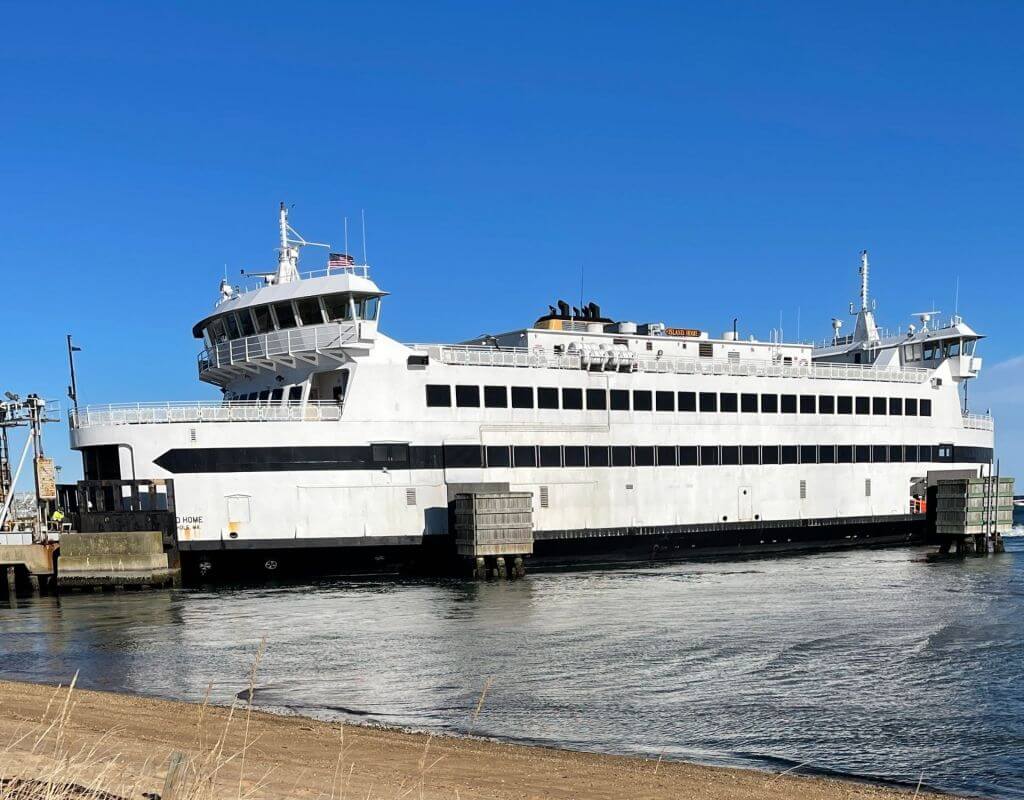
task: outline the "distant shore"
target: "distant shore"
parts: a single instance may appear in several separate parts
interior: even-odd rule
[[[603,755],[322,722],[307,718],[250,711],[241,703],[233,709],[100,692],[0,681],[0,780],[20,779],[43,795],[46,782],[64,782],[69,787],[51,796],[68,799],[83,796],[76,787],[106,791],[108,798],[142,798],[144,793],[163,793],[170,768],[175,800],[198,798],[444,798],[448,800],[549,798],[751,800],[769,798],[780,800],[908,800],[915,792],[838,779],[705,766],[662,760]],[[919,791],[918,800],[950,797]]]

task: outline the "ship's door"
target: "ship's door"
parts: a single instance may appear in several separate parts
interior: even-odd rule
[[[741,486],[738,490],[738,521],[749,521],[753,519],[753,500],[751,487],[745,486]]]

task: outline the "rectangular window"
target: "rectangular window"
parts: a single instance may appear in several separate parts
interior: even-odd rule
[[[758,395],[753,393],[741,393],[740,403],[741,411],[745,413],[756,413],[758,410]]]
[[[546,387],[539,387],[537,390],[537,406],[541,409],[559,409],[558,392],[557,388]]]
[[[630,411],[629,392],[628,390],[611,389],[610,392],[610,404],[611,410],[622,411]]]
[[[484,403],[486,408],[508,408],[508,391],[506,386],[484,386]]]
[[[303,326],[322,324],[324,320],[318,298],[313,297],[300,299],[295,301],[295,305],[298,312],[298,317]]]
[[[884,445],[874,445],[872,448],[872,461],[875,463],[888,463],[888,448]]]
[[[607,410],[607,392],[603,389],[598,389],[588,388],[585,393],[587,410]]]
[[[561,448],[558,446],[540,446],[538,449],[540,467],[562,467],[561,454]]]
[[[797,410],[797,399],[796,395],[790,394],[783,394],[781,397],[781,412],[787,414],[795,414]]]
[[[281,400],[283,396],[284,391],[282,387],[279,387],[272,390],[270,397],[271,402],[277,402]]]
[[[517,387],[515,386],[511,388],[511,402],[513,408],[534,408],[534,396],[533,387]]]
[[[289,388],[288,398],[289,402],[298,402],[302,400],[303,385],[294,385]],[[450,388],[449,391],[449,400],[448,405],[450,405]]]
[[[719,462],[719,450],[717,446],[700,446],[700,461],[701,465],[717,465]]]
[[[871,402],[869,397],[859,396],[855,398],[855,413],[858,415],[866,415],[870,414],[870,408]]]
[[[918,445],[919,455],[919,461],[924,462],[931,462],[933,459],[933,447],[929,445]]]
[[[839,396],[837,399],[837,410],[839,415],[849,415],[853,413],[853,400],[851,396]]]
[[[818,462],[818,458],[817,447],[814,445],[802,445],[800,448],[800,463],[805,464],[814,464]]]
[[[818,449],[819,463],[835,463],[836,459],[836,447],[833,445],[821,445]]]
[[[633,390],[633,411],[652,411],[652,392],[645,390]]]
[[[611,450],[612,466],[617,467],[628,467],[632,465],[631,447],[627,446],[612,446]]]
[[[740,457],[739,446],[721,446],[721,464],[726,465],[738,465]]]
[[[855,448],[855,461],[858,463],[870,463],[871,459],[871,448],[867,445],[857,445]]]
[[[778,464],[780,459],[780,448],[777,446],[761,446],[761,458],[762,464],[773,465]]]
[[[872,413],[875,415],[885,415],[887,410],[887,403],[885,398],[881,397],[872,397]]]
[[[513,462],[515,467],[537,467],[537,455],[536,448],[532,446],[513,446]]]
[[[273,323],[271,318],[269,306],[265,305],[254,307],[253,312],[256,325],[256,329],[258,333],[265,333],[273,331]]]
[[[892,463],[898,463],[904,461],[904,449],[902,445],[889,445],[889,461]]]
[[[778,413],[778,396],[774,394],[761,394],[761,413]]]
[[[482,449],[479,445],[444,445],[443,449],[446,468],[479,468],[483,466]]]
[[[817,410],[816,395],[800,395],[800,414],[815,414]]]
[[[644,447],[633,448],[633,463],[639,467],[650,467],[654,466],[654,448]]]
[[[350,295],[343,293],[335,294],[324,296],[324,304],[327,314],[328,320],[333,321],[349,320],[352,316],[352,307],[349,302]]]
[[[702,412],[717,412],[717,394],[712,392],[702,392],[699,394],[700,410]]]
[[[582,410],[583,406],[583,393],[581,388],[569,388],[567,387],[562,389],[562,408],[569,410]]]
[[[889,415],[902,416],[902,411],[903,403],[901,398],[889,398],[888,408],[889,406]]]
[[[918,447],[915,445],[906,445],[904,448],[904,460],[909,463],[916,463],[918,460]]]
[[[938,462],[953,462],[953,444],[939,444],[935,449],[935,460]]]
[[[720,411],[725,412],[736,412],[738,409],[738,397],[736,393],[720,393],[719,398],[719,403]]]
[[[692,412],[696,411],[696,393],[689,391],[681,391],[677,393],[678,411],[683,412]]]
[[[741,451],[742,463],[745,465],[756,465],[760,463],[760,448],[757,446],[743,446]]]
[[[668,391],[657,391],[655,396],[656,406],[656,410],[662,412],[666,411],[671,412],[675,411],[675,396],[674,392]]]
[[[849,445],[839,445],[836,449],[838,463],[853,463],[853,446]]]
[[[794,445],[788,445],[780,447],[780,464],[798,464],[798,447]]]
[[[564,461],[565,467],[582,467],[586,466],[586,449],[582,446],[566,446],[564,449]]]
[[[479,407],[480,403],[480,394],[478,386],[456,385],[456,407]]]
[[[277,323],[279,329],[287,329],[296,327],[296,320],[293,308],[290,302],[283,302],[274,304],[273,308]]]
[[[675,447],[669,446],[659,446],[656,448],[657,462],[659,466],[675,466],[677,463],[677,452]]]
[[[510,449],[506,446],[486,446],[487,467],[510,467]]]
[[[919,406],[920,416],[932,416],[932,401],[929,399],[921,399]]]
[[[914,398],[906,398],[904,410],[906,416],[918,416],[918,401]]]
[[[239,321],[240,332],[243,337],[253,336],[256,333],[255,328],[249,309],[241,309],[237,314]]]
[[[231,340],[236,339],[240,337],[239,327],[235,315],[230,313],[225,315],[224,320],[226,324],[228,335]]]
[[[679,465],[684,466],[694,466],[698,465],[698,448],[695,446],[679,446]]]
[[[261,390],[258,395],[258,399],[261,401],[265,401],[269,400],[270,390]]]
[[[819,413],[822,414],[835,414],[835,397],[830,395],[824,395],[818,397]]]
[[[588,464],[592,467],[606,467],[610,465],[609,452],[609,448],[600,446],[591,446],[587,448]]]

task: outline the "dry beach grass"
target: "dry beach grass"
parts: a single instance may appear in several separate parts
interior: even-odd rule
[[[651,759],[616,757],[328,723],[258,712],[245,703],[226,708],[31,684],[0,682],[0,795],[0,800],[108,800],[135,799],[192,800],[276,798],[415,800],[489,798],[598,798],[699,798],[703,800],[805,800],[910,800],[915,793],[832,779],[709,767]],[[920,800],[936,796],[920,792]]]

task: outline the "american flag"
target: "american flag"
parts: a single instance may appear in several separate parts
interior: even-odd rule
[[[355,265],[354,257],[346,253],[329,253],[328,264],[328,269],[339,269]]]

